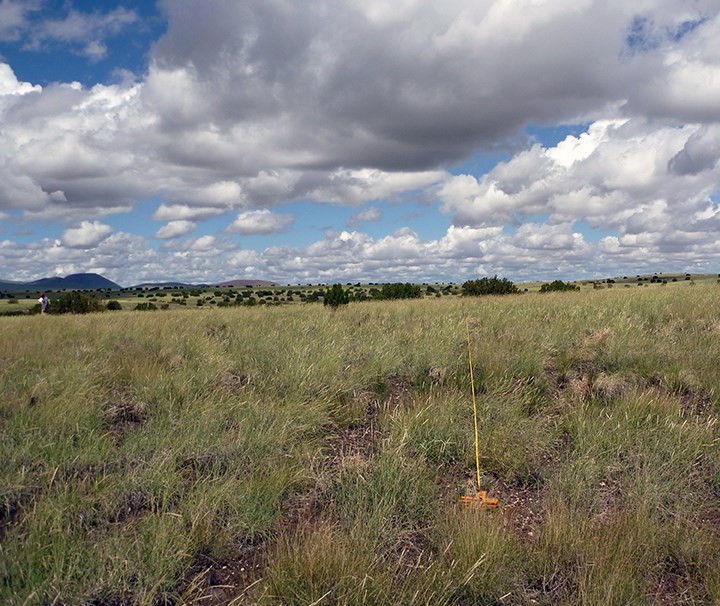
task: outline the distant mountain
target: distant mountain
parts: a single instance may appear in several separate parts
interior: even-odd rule
[[[121,289],[119,285],[109,280],[98,274],[92,273],[82,273],[78,274],[72,274],[65,277],[59,277],[43,278],[35,281],[27,282],[20,282],[0,281],[0,290],[9,291],[22,291],[26,290],[35,291],[41,291],[45,290],[49,291],[66,290],[90,290]]]
[[[262,286],[277,286],[277,283],[270,281],[261,280],[241,279],[237,279],[235,280],[227,281],[216,284],[216,286],[221,287],[239,287]]]

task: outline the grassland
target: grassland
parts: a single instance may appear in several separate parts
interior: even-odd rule
[[[479,604],[616,605],[720,604],[720,285],[710,282],[689,288],[688,284],[480,298],[444,297],[412,301],[352,303],[334,313],[320,305],[267,306],[0,318],[0,604],[41,604]],[[457,504],[458,496],[476,491],[466,325],[469,329],[478,402],[482,482],[501,503],[496,510],[470,511]]]

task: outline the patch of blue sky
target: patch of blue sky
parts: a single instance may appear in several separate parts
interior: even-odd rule
[[[329,233],[337,234],[343,231],[363,233],[375,240],[391,235],[403,228],[410,228],[424,241],[438,239],[444,236],[450,223],[450,217],[438,213],[434,205],[418,201],[398,204],[383,200],[376,200],[357,207],[350,207],[307,201],[296,202],[285,211],[272,211],[278,214],[293,214],[295,221],[288,231],[277,234],[246,235],[233,233],[232,238],[244,248],[260,251],[271,246],[302,248],[322,239]],[[363,220],[357,215],[372,208],[377,208],[380,212],[379,220]],[[233,218],[224,216],[213,220],[224,223],[218,227],[218,231],[225,230]],[[208,229],[210,222],[204,222],[201,228]]]
[[[675,43],[681,40],[686,36],[694,31],[709,20],[707,17],[702,17],[697,19],[684,21],[679,24],[674,31],[669,32],[671,38]]]
[[[161,199],[158,197],[153,197],[135,204],[131,212],[114,214],[99,219],[100,222],[110,225],[116,231],[120,231],[137,235],[151,239],[160,227],[166,224],[165,222],[152,220],[152,216],[159,206]]]
[[[658,28],[652,17],[644,15],[635,15],[627,31],[625,40],[626,46],[630,54],[651,52],[667,42],[677,43],[707,22],[708,18],[703,16],[695,19],[687,19],[672,27]]]
[[[149,48],[164,33],[166,25],[154,2],[139,0],[99,3],[88,0],[79,0],[69,3],[65,0],[48,0],[40,5],[41,9],[27,13],[28,23],[19,33],[19,38],[15,40],[0,40],[0,60],[7,62],[12,68],[19,80],[45,86],[51,83],[76,81],[88,87],[98,83],[115,82],[120,76],[120,70],[126,70],[135,74],[143,74],[147,69]],[[92,36],[68,40],[38,33],[44,22],[63,21],[74,11],[86,16],[109,13],[118,8],[133,12],[138,16],[134,22],[106,32],[95,40]],[[83,52],[90,42],[98,42],[106,48],[105,53],[94,57]]]
[[[14,241],[24,245],[38,243],[46,238],[51,240],[60,239],[67,226],[63,223],[56,220],[48,219],[33,220],[29,221],[23,218],[20,212],[11,210],[7,214],[9,218],[2,221],[6,234],[11,236]]]
[[[525,132],[531,145],[535,143],[540,143],[543,147],[548,148],[554,147],[569,136],[577,137],[588,131],[589,123],[580,123],[576,124],[560,124],[549,127],[531,124],[526,127]]]
[[[386,203],[377,203],[373,205],[380,209],[383,215],[382,221],[374,223],[368,222],[362,224],[361,229],[376,239],[394,233],[399,229],[407,227],[417,234],[422,241],[438,240],[446,234],[451,222],[451,216],[440,213],[436,203],[427,203],[420,201],[408,202],[401,205]]]
[[[585,241],[593,245],[599,244],[602,239],[609,236],[619,236],[618,232],[614,230],[603,230],[592,227],[586,221],[576,221],[573,226],[574,231],[582,234]]]
[[[658,41],[654,33],[654,23],[651,17],[636,15],[633,19],[627,31],[625,40],[626,46],[631,53],[640,52],[646,52],[658,47]]]

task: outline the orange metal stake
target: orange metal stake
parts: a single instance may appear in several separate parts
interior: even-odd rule
[[[475,452],[478,492],[475,496],[461,496],[459,502],[472,509],[479,509],[492,508],[497,506],[500,501],[496,498],[491,498],[487,496],[487,491],[481,489],[481,478],[479,454],[479,435],[478,428],[477,407],[474,380],[473,364],[472,363],[469,323],[466,317],[466,322],[468,349],[468,355],[470,372],[471,388],[473,404],[474,418],[475,448]]]

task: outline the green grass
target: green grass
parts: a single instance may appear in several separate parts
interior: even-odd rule
[[[0,318],[0,394],[0,603],[5,604],[254,604],[711,604],[720,603],[720,378],[720,310],[716,283],[614,289],[478,298],[443,297],[404,302],[354,303],[333,313],[319,305],[240,307],[207,310]],[[479,419],[482,484],[501,500],[499,509],[477,512],[462,510],[457,497],[477,491],[466,326],[470,333]]]

